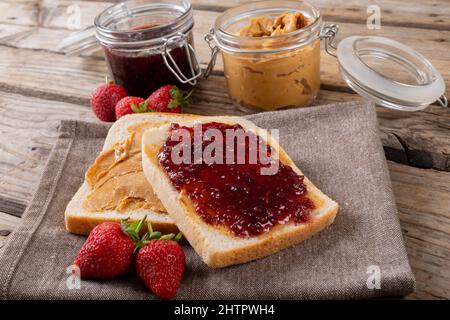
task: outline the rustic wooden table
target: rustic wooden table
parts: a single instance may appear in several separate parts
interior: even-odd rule
[[[116,1],[1,0],[0,5],[0,237],[0,248],[10,233],[21,221],[21,216],[31,198],[57,134],[58,121],[62,119],[76,119],[97,121],[89,106],[89,92],[103,81],[107,70],[103,57],[97,54],[69,58],[56,50],[56,45],[74,30],[68,29],[69,6],[76,4],[80,11],[81,29],[92,24],[95,15]],[[402,227],[411,264],[417,280],[417,291],[408,297],[415,299],[450,298],[450,110],[444,110],[437,106],[432,106],[423,111],[412,113],[399,112],[378,108],[381,136],[388,160]],[[340,24],[339,39],[355,34],[380,35],[395,39],[415,48],[431,60],[444,77],[448,89],[446,94],[450,97],[450,2],[446,0],[403,0],[375,1],[381,8],[381,30],[366,29],[367,7],[375,2],[370,0],[311,0],[322,12],[325,21]],[[227,95],[221,63],[218,63],[212,76],[199,84],[188,112],[203,114],[238,114]],[[214,1],[210,0],[192,0],[195,11],[195,41],[201,64],[205,66],[211,53],[202,38],[218,14],[227,8],[249,0]],[[322,50],[322,90],[315,104],[321,104],[362,99],[348,88],[338,75],[337,63]]]

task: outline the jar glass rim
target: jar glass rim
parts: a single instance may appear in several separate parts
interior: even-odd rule
[[[147,41],[152,41],[156,38],[161,38],[170,36],[178,32],[182,32],[190,30],[193,25],[193,16],[191,3],[187,0],[159,0],[155,1],[141,0],[129,0],[112,6],[106,9],[96,16],[94,23],[96,30],[97,38],[103,43],[111,44],[116,43],[120,44],[132,42],[141,43]],[[164,23],[147,27],[140,28],[137,30],[130,29],[124,30],[115,30],[108,27],[112,24],[128,18],[133,18],[133,14],[139,13],[141,17],[146,15],[144,14],[154,12],[155,9],[164,9],[168,12],[180,12],[178,16]],[[134,38],[133,35],[139,32],[141,38]]]
[[[293,1],[289,0],[279,1],[272,1],[263,1],[253,2],[229,9],[224,12],[216,19],[213,30],[215,35],[216,41],[220,48],[226,51],[235,51],[252,53],[261,52],[276,52],[290,50],[307,44],[315,40],[319,35],[322,23],[321,13],[317,8],[307,1]],[[305,10],[308,10],[307,18],[313,19],[307,26],[289,33],[273,36],[256,37],[240,36],[228,31],[230,26],[237,21],[257,17],[274,10],[280,13],[295,10],[305,13]],[[281,46],[278,48],[274,47],[269,49],[252,49],[246,50],[244,47],[256,47],[262,41],[270,41],[273,43],[280,42]],[[244,43],[248,44],[242,48],[234,50],[234,47],[238,47]],[[228,23],[230,20],[235,22]]]

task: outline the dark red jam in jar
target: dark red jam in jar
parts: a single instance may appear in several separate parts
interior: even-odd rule
[[[174,84],[183,89],[189,89],[189,84],[182,84],[167,67],[164,62],[162,57],[159,53],[152,55],[130,57],[132,56],[123,56],[115,53],[115,51],[105,48],[105,54],[110,72],[115,82],[125,87],[129,95],[147,98],[153,91],[166,84]],[[172,50],[171,54],[184,74],[190,74],[189,63],[187,59],[186,51],[184,47],[179,47]]]
[[[158,161],[165,170],[174,186],[177,190],[185,192],[192,202],[197,212],[204,221],[211,225],[224,226],[236,236],[245,238],[262,234],[270,230],[277,225],[292,222],[296,224],[304,223],[310,220],[314,204],[309,197],[303,176],[297,174],[291,167],[284,164],[280,161],[276,173],[271,175],[261,174],[261,169],[270,165],[266,162],[262,162],[258,155],[257,161],[250,162],[248,155],[252,147],[248,138],[239,142],[236,138],[231,146],[234,151],[234,164],[227,163],[226,153],[221,154],[223,160],[215,163],[207,162],[203,159],[201,163],[173,161],[172,156],[173,149],[180,150],[179,129],[189,133],[190,140],[184,143],[191,151],[190,159],[194,161],[194,129],[181,126],[177,124],[172,124],[171,133],[158,153]],[[201,125],[201,131],[203,135],[209,129],[216,129],[220,131],[223,137],[222,142],[222,150],[231,150],[229,145],[225,145],[227,130],[244,130],[240,125],[231,125],[222,123],[212,122]],[[266,149],[265,151],[270,158],[270,147],[258,136],[250,132],[246,132],[247,137],[255,138],[258,144]],[[237,164],[238,147],[245,149],[245,160]],[[201,143],[203,153],[214,139],[204,138]]]
[[[196,79],[200,72],[193,47],[193,16],[190,2],[186,0],[165,0],[160,2],[144,0],[132,0],[113,6],[100,14],[95,18],[96,36],[102,45],[109,70],[114,81],[127,89],[129,95],[146,98],[156,89],[166,84],[174,84],[184,89],[196,84]]]

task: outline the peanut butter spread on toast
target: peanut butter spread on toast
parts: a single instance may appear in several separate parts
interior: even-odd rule
[[[141,209],[147,209],[162,213],[166,213],[165,209],[143,174],[142,164],[141,145],[142,135],[145,130],[154,127],[167,123],[166,121],[157,122],[151,121],[145,121],[128,127],[129,137],[122,141],[116,143],[107,150],[101,152],[94,162],[86,172],[85,179],[91,190],[83,203],[83,207],[90,212],[95,212],[112,210],[123,212]]]

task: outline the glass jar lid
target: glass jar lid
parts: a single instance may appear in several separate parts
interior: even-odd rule
[[[214,27],[209,30],[219,48],[228,52],[243,53],[271,53],[287,51],[306,45],[316,40],[321,29],[322,19],[319,11],[313,6],[305,1],[277,0],[268,0],[247,3],[227,10],[217,17]],[[247,25],[252,18],[268,17],[273,19],[286,12],[300,12],[304,15],[308,22],[307,26],[289,33],[275,36],[254,37],[240,36],[236,34],[238,30]]]
[[[105,47],[118,51],[144,56],[151,54],[160,54],[166,66],[176,77],[182,83],[196,84],[202,73],[195,51],[189,40],[192,36],[190,33],[194,25],[193,12],[190,0],[129,0],[109,7],[96,16],[94,25],[71,35],[60,43],[56,49],[65,51],[67,55],[72,55],[91,52],[97,50],[99,42]],[[171,50],[179,47],[185,48],[191,74],[187,75],[183,73],[172,55]]]
[[[403,111],[415,111],[420,110],[437,101],[443,106],[447,107],[447,100],[444,95],[445,91],[445,83],[441,75],[426,58],[408,46],[388,38],[372,36],[351,36],[340,41],[337,47],[337,57],[342,77],[351,88],[360,95],[369,99],[382,106]]]
[[[94,24],[81,31],[76,32],[64,39],[57,47],[57,49],[65,52],[69,55],[77,55],[83,53],[88,53],[99,49],[99,41],[104,45],[117,48],[122,47],[131,50],[135,47],[139,48],[143,46],[158,46],[162,48],[165,43],[165,40],[173,37],[177,38],[179,34],[184,34],[193,28],[194,21],[192,7],[189,0],[157,0],[153,1],[145,0],[129,0],[111,6],[97,15],[95,19]]]
[[[94,23],[96,27],[96,35],[98,40],[105,46],[111,46],[115,48],[121,47],[129,49],[145,46],[161,46],[165,40],[180,33],[184,34],[193,28],[194,21],[191,3],[187,0],[159,0],[155,1],[141,0],[129,0],[113,6],[96,16]]]

